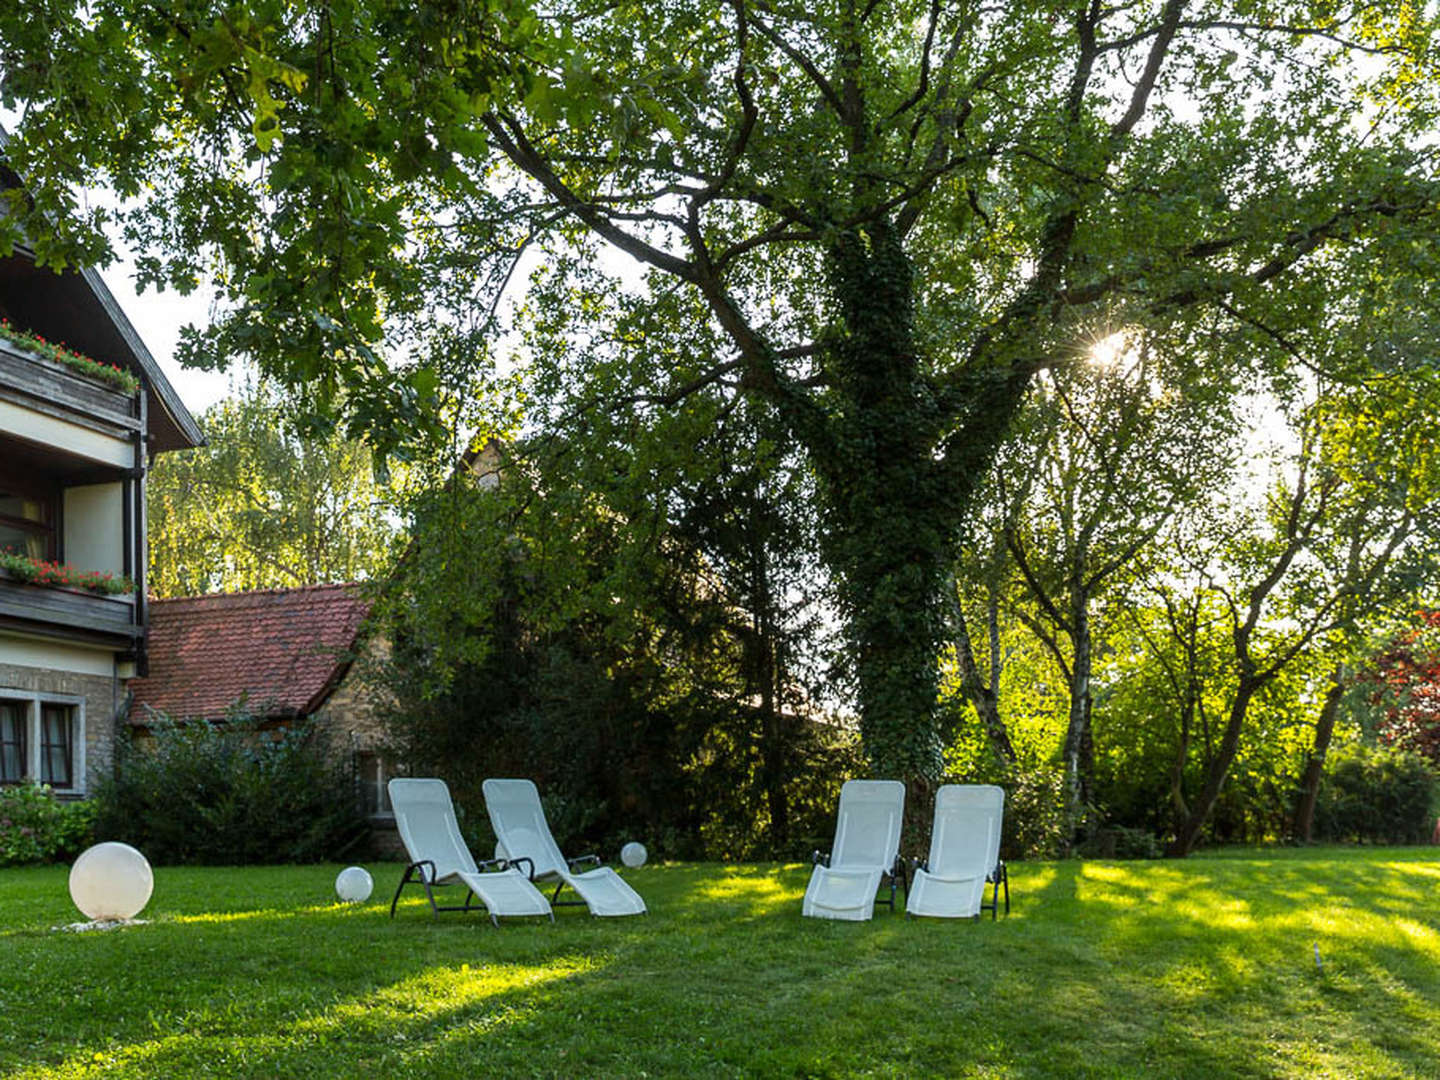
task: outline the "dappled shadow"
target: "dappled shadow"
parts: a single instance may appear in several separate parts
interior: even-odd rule
[[[388,919],[388,899],[352,909],[311,902],[331,870],[260,872],[248,888],[218,872],[158,912],[156,923],[99,939],[34,933],[37,920],[0,950],[0,1076],[154,1076],[563,1075],[909,1076],[913,1075],[1108,1076],[1440,1075],[1440,1052],[1428,1036],[1440,1021],[1440,950],[1432,900],[1440,866],[1420,853],[1370,858],[1263,856],[1150,863],[1063,862],[1012,865],[1013,915],[994,921],[911,920],[880,908],[869,924],[838,923],[799,916],[809,866],[655,866],[627,876],[651,905],[652,916],[607,921],[566,909],[554,923],[512,922],[496,931],[481,914],[432,916],[417,897]]]
[[[259,1076],[296,1076],[312,1072],[315,1065],[333,1054],[336,1075],[356,1075],[412,1057],[424,1047],[453,1040],[457,1033],[493,1031],[526,1015],[539,988],[597,970],[599,966],[593,959],[573,958],[542,965],[432,966],[415,975],[269,1027],[250,1029],[241,1015],[233,1025],[207,1023],[192,1016],[180,1020],[183,1031],[79,1053],[57,1065],[67,1076],[84,1077],[95,1075],[180,1076],[192,1073]],[[47,1069],[28,1069],[4,1075],[21,1077],[45,1075]]]

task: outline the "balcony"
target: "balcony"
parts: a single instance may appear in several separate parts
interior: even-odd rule
[[[144,628],[139,621],[140,607],[134,595],[109,596],[76,589],[26,583],[0,568],[0,625],[12,630],[130,651],[144,637]]]
[[[143,579],[143,475],[146,462],[146,401],[144,392],[125,392],[31,351],[23,344],[0,337],[0,502],[8,513],[0,516],[9,549],[39,559],[70,563],[77,568]],[[143,650],[145,615],[144,595],[110,595],[62,586],[32,583],[0,566],[0,632],[94,646],[134,655]]]
[[[143,393],[127,393],[87,377],[37,355],[10,340],[0,339],[0,433],[52,452],[62,461],[64,470],[72,473],[87,468],[135,470],[141,463],[138,458],[145,426]]]

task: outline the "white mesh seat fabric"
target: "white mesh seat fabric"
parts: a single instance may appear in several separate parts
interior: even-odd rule
[[[392,902],[392,918],[402,889],[408,884],[420,884],[425,890],[433,912],[470,909],[469,894],[463,907],[439,907],[436,902],[432,887],[461,883],[482,903],[494,922],[501,916],[553,916],[550,903],[521,870],[512,867],[482,874],[462,837],[447,784],[438,779],[396,778],[387,783],[398,831],[410,861]]]
[[[827,865],[815,865],[802,904],[803,916],[857,921],[870,920],[882,880],[894,874],[899,848],[906,790],[901,782],[885,780],[849,780],[841,787],[836,834]]]
[[[557,881],[556,897],[566,884],[577,893],[593,915],[609,917],[643,914],[647,911],[643,898],[610,867],[600,866],[584,872],[575,872],[573,864],[588,860],[599,861],[595,855],[568,861],[560,851],[549,829],[535,784],[527,779],[491,779],[484,781],[482,787],[490,820],[497,839],[497,853],[510,860],[532,860],[535,881]]]
[[[998,871],[1005,791],[994,785],[944,785],[937,791],[929,857],[925,866],[916,869],[905,907],[910,915],[956,918],[980,916],[987,878]]]

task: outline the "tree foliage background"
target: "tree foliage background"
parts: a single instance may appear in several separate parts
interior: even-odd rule
[[[369,447],[335,433],[303,438],[284,397],[262,380],[241,385],[238,392],[212,406],[199,419],[208,444],[198,449],[160,456],[146,479],[151,587],[158,597],[375,579],[387,573],[401,541],[396,509],[401,492],[376,482]]]
[[[0,246],[24,242],[51,265],[106,259],[115,228],[139,251],[142,282],[182,290],[217,280],[231,311],[187,346],[196,363],[248,357],[389,457],[443,434],[495,369],[500,334],[514,313],[567,347],[533,349],[524,381],[545,404],[524,418],[528,435],[624,453],[634,435],[622,423],[642,404],[697,421],[686,446],[742,407],[766,418],[805,476],[801,487],[757,486],[771,503],[785,489],[809,507],[833,592],[868,770],[906,777],[918,807],[944,770],[953,711],[940,707],[943,651],[958,642],[951,604],[957,566],[988,564],[994,545],[970,552],[986,483],[1042,372],[1063,376],[1117,331],[1142,335],[1166,371],[1193,364],[1236,392],[1293,406],[1317,385],[1358,390],[1327,395],[1341,422],[1307,420],[1314,457],[1273,477],[1264,506],[1199,502],[1148,585],[1160,619],[1134,623],[1177,632],[1170,683],[1185,687],[1171,740],[1181,762],[1176,847],[1187,851],[1205,828],[1254,732],[1250,711],[1311,648],[1338,648],[1363,615],[1358,600],[1410,546],[1396,537],[1428,480],[1394,481],[1394,465],[1433,462],[1433,443],[1398,403],[1426,399],[1434,377],[1437,74],[1433,4],[1323,0],[1031,0],[1000,6],[958,2],[651,4],[247,0],[243,3],[44,0],[0,13],[3,103],[21,116],[5,153],[26,187],[10,189]],[[1064,764],[1071,817],[1079,816],[1101,703],[1083,684],[1085,638],[1073,611],[1050,653],[1067,685]],[[1224,671],[1224,721],[1196,780],[1190,712],[1203,670]],[[581,360],[619,335],[586,319],[629,296],[643,346]],[[1344,531],[1383,504],[1382,527],[1347,549]],[[598,257],[607,244],[646,268],[640,283]],[[538,261],[544,264],[524,306],[501,299]],[[1004,685],[994,662],[987,682],[961,673],[974,701]],[[115,190],[119,212],[83,200],[92,184]],[[1179,616],[1214,609],[1225,634]],[[1211,637],[1228,643],[1223,659],[1200,659]],[[993,708],[983,718],[992,747],[1001,746]],[[1116,601],[1145,590],[1108,581]]]

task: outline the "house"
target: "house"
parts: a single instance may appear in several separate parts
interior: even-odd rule
[[[378,826],[384,827],[390,817],[381,726],[370,694],[353,663],[367,651],[382,647],[365,634],[369,604],[358,585],[320,585],[307,587],[210,594],[151,601],[148,675],[132,680],[128,724],[142,734],[161,715],[176,721],[220,721],[236,713],[246,715],[263,731],[311,720],[317,725],[336,759],[355,764],[360,802]]]
[[[0,260],[0,784],[42,780],[62,795],[83,796],[109,765],[128,678],[147,669],[145,482],[153,455],[203,444],[201,432],[100,277],[92,270],[60,273],[38,266],[31,252],[21,249]]]

